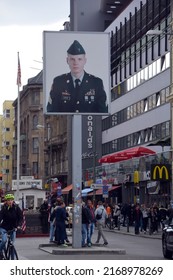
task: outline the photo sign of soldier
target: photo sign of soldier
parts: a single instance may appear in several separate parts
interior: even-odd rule
[[[44,31],[44,80],[43,84],[44,96],[44,112],[47,114],[87,114],[108,115],[110,108],[110,67],[109,63],[110,59],[109,50],[109,35],[106,33],[86,33],[64,32],[48,32]],[[96,41],[99,44],[99,48],[95,48]]]

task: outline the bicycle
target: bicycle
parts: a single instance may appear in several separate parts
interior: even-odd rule
[[[114,219],[112,217],[108,217],[106,220],[105,225],[106,228],[107,226],[110,230],[115,229],[116,226],[115,223]]]
[[[11,238],[11,233],[15,231],[16,231],[16,229],[12,229],[14,230],[7,231],[7,241],[5,247],[3,251],[3,257],[4,255],[3,259],[6,260],[18,260],[18,255],[13,243],[12,239]]]

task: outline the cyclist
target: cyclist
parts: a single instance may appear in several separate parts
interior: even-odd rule
[[[0,214],[0,233],[1,237],[0,246],[0,259],[4,258],[3,257],[3,253],[2,252],[4,248],[7,241],[7,231],[11,231],[11,238],[13,242],[14,242],[16,235],[16,231],[12,229],[17,229],[18,225],[19,226],[22,221],[23,216],[22,211],[18,205],[14,202],[14,195],[9,193],[5,195],[4,200],[5,200],[4,204],[1,209]]]

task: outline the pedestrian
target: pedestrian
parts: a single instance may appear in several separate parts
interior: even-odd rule
[[[116,203],[114,206],[113,214],[114,224],[115,222],[115,227],[118,227],[118,217],[120,216],[121,212],[120,208]]]
[[[159,209],[159,213],[160,225],[162,229],[164,228],[164,224],[167,219],[168,215],[168,211],[162,204],[161,207]]]
[[[41,218],[42,233],[48,233],[49,231],[48,223],[49,213],[49,208],[48,201],[46,198],[43,203],[41,205],[39,211],[41,215],[40,219]]]
[[[142,216],[142,212],[141,212],[139,203],[137,203],[135,208],[134,211],[134,215],[135,229],[135,234],[139,234],[140,223],[141,221]]]
[[[98,232],[96,243],[97,245],[100,241],[101,237],[102,237],[104,242],[103,245],[108,245],[108,242],[103,232],[103,227],[105,226],[105,222],[108,217],[107,213],[103,205],[102,201],[98,201],[98,206],[95,211],[95,215],[96,221]]]
[[[91,200],[89,198],[87,201],[87,207],[90,213],[90,223],[88,227],[87,234],[87,243],[89,247],[92,245],[92,236],[94,232],[95,226],[95,209]]]
[[[128,204],[126,203],[124,203],[121,208],[121,213],[123,217],[123,227],[125,227],[126,222],[127,212]]]
[[[141,204],[142,219],[142,229],[144,232],[145,235],[147,231],[148,221],[148,210],[145,204],[143,204],[142,206]]]
[[[64,205],[64,202],[62,200],[58,200],[60,201],[57,201],[57,207],[56,205],[55,209],[50,218],[52,222],[55,218],[55,227],[56,225],[55,233],[56,237],[55,239],[57,244],[60,245],[65,246],[63,247],[69,246],[65,243],[66,237],[66,223],[65,225],[66,217],[66,213]]]
[[[157,232],[158,228],[158,219],[157,212],[156,208],[152,207],[150,208],[149,217],[151,225],[151,233],[155,234]]]
[[[87,73],[84,69],[84,67],[87,61],[86,53],[82,45],[76,40],[75,40],[67,50],[67,63],[70,69],[70,73],[63,74],[54,78],[47,106],[47,112],[67,112],[76,113],[80,112],[89,113],[104,113],[108,111],[106,94],[104,90],[103,81],[97,77]]]
[[[50,228],[49,226],[49,242],[54,242],[55,240],[55,219],[53,220],[52,221],[49,217]],[[50,208],[49,210],[50,212],[49,215],[50,218],[55,209],[56,205],[56,199],[54,199],[56,198],[52,199]]]
[[[86,247],[87,245],[87,233],[89,229],[89,225],[91,222],[91,218],[89,209],[86,207],[85,202],[82,202],[82,247]],[[89,243],[89,247],[91,246]]]

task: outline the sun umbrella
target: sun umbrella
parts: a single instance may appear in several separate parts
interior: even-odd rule
[[[129,157],[138,157],[148,155],[155,154],[155,151],[154,151],[143,146],[141,146],[132,148],[122,151],[123,156],[124,155],[127,155]]]
[[[99,158],[99,163],[114,163],[130,159],[134,157],[138,157],[148,155],[154,154],[156,153],[152,150],[142,146],[137,147],[131,148],[106,156],[105,156],[100,159]]]

